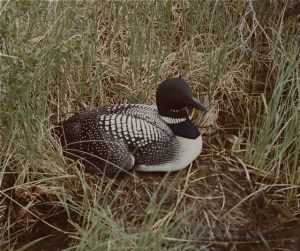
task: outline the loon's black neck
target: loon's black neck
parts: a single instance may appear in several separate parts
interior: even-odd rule
[[[161,114],[160,112],[160,114],[162,118],[168,125],[171,129],[175,135],[186,138],[191,139],[196,139],[200,134],[199,130],[198,129],[189,118],[189,117],[185,109],[180,109],[182,110],[172,110],[166,111]]]
[[[176,124],[168,124],[171,129],[174,133],[175,135],[190,139],[195,139],[199,137],[200,136],[200,132],[190,119],[187,119],[186,121]]]

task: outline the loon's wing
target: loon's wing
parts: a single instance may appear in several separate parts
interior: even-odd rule
[[[124,169],[130,169],[134,164],[155,164],[172,158],[174,153],[173,148],[174,134],[167,124],[161,119],[157,111],[156,107],[153,106],[135,105],[115,105],[77,113],[66,121],[62,121],[57,128],[59,132],[57,134],[66,153],[70,158],[83,160],[85,166],[94,166],[94,169],[103,169],[103,163],[112,173],[118,171],[117,166]],[[105,162],[107,159],[110,163]]]
[[[108,114],[98,114],[97,124],[116,139],[122,139],[127,144],[135,159],[135,165],[138,166],[143,164],[148,165],[154,165],[170,161],[178,155],[178,150],[179,148],[178,143],[174,134],[170,128],[160,117],[156,109],[152,107],[139,105],[131,105],[126,108],[126,112],[122,109],[113,110]]]

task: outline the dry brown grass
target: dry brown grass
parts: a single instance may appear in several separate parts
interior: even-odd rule
[[[299,126],[299,24],[290,7],[281,2],[216,2],[212,1],[136,2],[33,2],[1,2],[0,74],[1,106],[0,113],[1,143],[0,202],[0,222],[2,250],[59,250],[69,247],[79,250],[137,250],[141,249],[158,250],[273,250],[283,248],[296,251],[300,244],[299,235],[299,168],[300,134],[296,131]],[[194,164],[181,172],[167,175],[134,173],[123,180],[97,179],[77,169],[75,163],[66,163],[59,145],[49,132],[55,122],[67,116],[69,112],[115,103],[154,103],[156,85],[162,80],[180,74],[188,81],[197,95],[211,111],[206,116],[191,111],[192,118],[200,127],[204,137],[204,151]]]

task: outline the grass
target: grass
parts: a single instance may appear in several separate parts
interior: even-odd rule
[[[104,1],[100,3],[92,1],[0,1],[0,126],[1,130],[0,211],[0,235],[3,250],[170,250],[222,250],[229,247],[234,251],[261,247],[264,251],[278,246],[297,251],[299,227],[292,224],[299,219],[300,153],[300,94],[299,51],[300,31],[299,20],[293,11],[298,6],[292,1],[263,2],[239,1]],[[165,175],[136,173],[121,181],[94,178],[76,168],[75,163],[66,163],[59,145],[51,135],[51,129],[56,122],[67,117],[68,113],[114,103],[141,103],[154,104],[155,88],[160,81],[180,74],[188,81],[196,94],[210,110],[206,116],[192,111],[193,119],[201,128],[204,138],[204,151],[194,164],[182,172]]]

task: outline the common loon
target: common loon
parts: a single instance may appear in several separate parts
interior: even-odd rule
[[[84,167],[94,173],[116,174],[121,170],[129,170],[133,169],[145,172],[151,171],[162,172],[176,171],[187,167],[200,153],[202,149],[202,138],[199,131],[190,119],[186,110],[187,107],[196,108],[207,113],[207,109],[192,95],[192,91],[186,82],[181,77],[164,80],[158,87],[156,94],[156,102],[157,106],[152,106],[141,104],[118,104],[100,108],[93,110],[76,113],[68,119],[60,122],[54,130],[59,137],[65,155],[75,160],[80,160]]]

